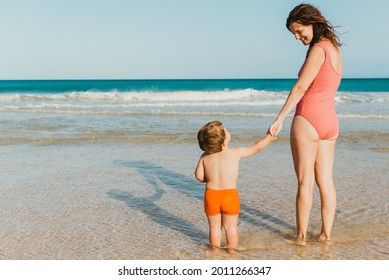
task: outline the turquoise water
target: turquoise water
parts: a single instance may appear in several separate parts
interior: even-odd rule
[[[151,134],[173,137],[192,134],[205,122],[211,119],[227,120],[240,130],[240,135],[252,136],[252,125],[257,122],[265,129],[278,113],[282,106],[294,81],[289,79],[266,79],[264,80],[120,80],[54,81],[0,81],[0,121],[2,125],[0,144],[23,143],[33,141],[72,141],[104,139],[111,139],[120,141],[124,138],[132,137],[137,139],[148,138]],[[389,79],[344,79],[336,99],[336,108],[341,121],[343,135],[356,131],[360,132],[373,131],[380,134],[389,132]],[[180,126],[186,122],[185,129]]]
[[[210,91],[251,89],[270,91],[286,91],[290,90],[296,80],[294,79],[232,79],[228,80],[222,79],[216,80],[211,79],[207,80],[24,80],[0,81],[0,93],[60,93],[86,91],[108,92],[113,91],[123,92],[130,91]],[[339,91],[364,92],[389,92],[389,79],[343,79],[341,83]]]

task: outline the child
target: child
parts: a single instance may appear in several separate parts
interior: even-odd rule
[[[221,245],[222,226],[225,230],[227,245],[227,252],[233,255],[238,243],[238,232],[237,227],[240,208],[240,203],[236,186],[239,168],[239,162],[241,158],[252,156],[262,150],[272,142],[275,138],[268,134],[262,139],[258,141],[253,145],[245,147],[228,148],[228,145],[231,139],[230,133],[224,128],[222,123],[218,121],[206,123],[199,131],[197,136],[200,148],[205,152],[200,158],[195,171],[195,177],[201,182],[206,183],[206,188],[204,198],[204,207],[208,220],[210,229],[209,234],[211,249],[218,251]]]

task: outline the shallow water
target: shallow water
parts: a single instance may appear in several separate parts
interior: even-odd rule
[[[238,188],[242,204],[239,226],[240,237],[238,254],[231,256],[223,252],[217,255],[211,253],[208,249],[208,227],[202,204],[204,186],[194,180],[193,173],[200,151],[195,143],[182,143],[173,141],[169,143],[108,142],[6,145],[0,146],[1,155],[8,160],[0,163],[1,170],[0,205],[2,216],[0,220],[0,259],[389,259],[389,211],[387,173],[388,153],[372,150],[359,144],[344,143],[340,140],[337,148],[335,169],[338,203],[331,245],[324,245],[313,240],[320,230],[320,219],[318,194],[316,190],[309,228],[309,241],[307,247],[296,247],[290,240],[294,233],[294,202],[296,185],[288,143],[284,141],[272,143],[270,147],[255,157],[242,160]],[[242,140],[233,144],[250,144]]]

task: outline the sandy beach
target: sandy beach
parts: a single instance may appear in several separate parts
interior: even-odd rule
[[[239,229],[240,233],[239,253],[234,256],[223,253],[215,256],[208,251],[207,223],[202,207],[203,185],[196,182],[193,176],[193,171],[200,152],[194,139],[188,143],[176,138],[169,143],[156,139],[148,143],[91,141],[87,143],[68,143],[7,146],[0,146],[1,154],[9,160],[1,162],[2,180],[0,195],[2,216],[0,229],[0,259],[389,259],[389,246],[387,169],[388,157],[386,142],[380,142],[381,149],[369,142],[352,144],[339,140],[336,156],[335,176],[338,198],[332,245],[327,246],[313,241],[320,230],[319,202],[316,190],[309,230],[309,243],[307,247],[298,247],[289,242],[294,233],[294,201],[296,186],[287,139],[282,138],[256,157],[242,161],[238,190],[242,201]]]

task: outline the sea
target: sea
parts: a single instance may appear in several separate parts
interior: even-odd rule
[[[292,113],[286,120],[278,139],[259,154],[241,161],[239,178],[237,188],[241,199],[238,254],[230,255],[223,251],[217,254],[209,250],[208,226],[203,207],[204,184],[196,181],[193,174],[198,160],[202,153],[195,138],[201,125],[213,120],[221,120],[232,135],[231,146],[250,145],[263,136],[281,108],[296,79],[111,80],[0,80],[0,259],[7,260],[36,259],[59,260],[123,260],[207,260],[254,260],[258,259],[281,260],[389,260],[389,79],[344,79],[341,83],[335,102],[340,122],[340,134],[337,142],[334,167],[334,176],[338,200],[331,245],[315,242],[321,226],[319,194],[316,187],[308,231],[308,246],[295,246],[291,240],[295,233],[295,209],[296,183],[289,143],[289,135]]]

